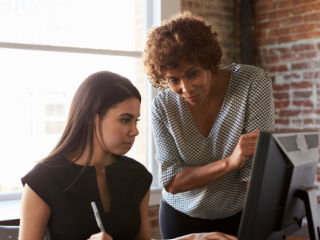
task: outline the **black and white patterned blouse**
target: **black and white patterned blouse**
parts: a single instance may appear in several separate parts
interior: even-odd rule
[[[152,102],[152,122],[156,148],[156,158],[158,162],[160,171],[160,181],[163,187],[163,197],[166,202],[177,210],[190,216],[205,219],[218,219],[231,216],[241,211],[244,206],[247,188],[246,184],[250,179],[252,159],[248,160],[241,170],[233,171],[214,182],[202,188],[172,195],[164,189],[183,168],[202,166],[225,158],[231,155],[242,134],[252,132],[256,130],[274,130],[274,109],[272,83],[268,73],[257,67],[247,65],[233,64],[225,68],[233,71],[221,110],[207,138],[203,137],[195,123],[185,100],[168,89],[161,93]]]

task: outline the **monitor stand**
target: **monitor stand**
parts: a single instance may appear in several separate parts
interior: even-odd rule
[[[309,189],[299,189],[297,192],[297,197],[301,199],[304,202],[305,206],[306,213],[310,238],[310,240],[320,240],[320,228],[319,215],[318,204],[316,200],[317,199],[316,195],[316,191],[312,188],[307,188]]]
[[[275,231],[265,240],[278,240],[287,239],[288,236],[290,236],[301,229],[302,220],[300,220],[296,222],[279,231]]]

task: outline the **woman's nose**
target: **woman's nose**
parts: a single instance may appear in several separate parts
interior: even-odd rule
[[[181,81],[181,85],[182,93],[189,93],[194,89],[190,81]]]
[[[134,137],[138,135],[139,133],[139,131],[136,124],[133,126],[131,133],[130,131],[130,136],[134,136]]]

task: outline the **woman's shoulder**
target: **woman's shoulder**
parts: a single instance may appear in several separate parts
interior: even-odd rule
[[[126,156],[118,156],[118,161],[122,163],[122,164],[127,167],[125,168],[130,168],[140,170],[146,172],[148,172],[149,173],[146,167],[140,162],[130,157]]]
[[[130,175],[135,175],[139,177],[144,178],[152,179],[152,175],[151,174],[143,164],[134,159],[127,156],[119,156],[118,159],[118,164],[114,165],[116,166],[120,166],[118,167],[122,169],[120,170],[124,173],[123,169],[126,169]]]
[[[170,103],[174,103],[178,101],[179,101],[179,96],[176,94],[171,91],[173,90],[167,89],[162,92],[158,92],[160,93],[153,99],[152,106],[160,107],[162,106],[166,106],[170,104]]]
[[[223,69],[231,69],[232,71],[232,79],[236,81],[233,82],[237,85],[242,84],[240,85],[248,86],[252,84],[257,85],[269,85],[271,84],[271,80],[269,74],[264,70],[256,66],[251,65],[239,64],[233,63],[233,64]]]
[[[106,174],[112,177],[115,184],[121,184],[121,188],[124,192],[123,191],[124,195],[128,196],[128,194],[132,193],[132,189],[134,189],[134,196],[137,197],[139,204],[150,188],[152,183],[153,178],[152,175],[143,164],[137,161],[132,158],[125,156],[118,156],[117,163],[113,164],[108,168],[106,168]]]
[[[166,89],[165,91],[159,93],[153,100],[151,105],[151,109],[152,117],[156,117],[160,118],[165,121],[169,121],[170,117],[170,116],[174,115],[175,116],[180,112],[183,107],[183,105],[179,96],[171,91],[170,89]]]
[[[21,178],[22,185],[25,186],[25,183],[41,198],[51,207],[55,198],[61,191],[65,185],[65,177],[68,174],[64,174],[60,167],[65,168],[66,164],[68,164],[67,159],[59,158],[54,160],[44,161],[37,163],[26,175]]]
[[[234,74],[240,77],[247,77],[251,75],[255,75],[254,76],[263,74],[267,73],[266,71],[256,66],[243,64],[238,64],[234,63],[224,69],[232,69],[233,74]]]
[[[44,182],[48,183],[53,181],[54,182],[58,180],[62,177],[62,173],[64,169],[72,168],[71,164],[64,157],[60,157],[53,160],[50,160],[42,161],[36,164],[26,175],[21,178],[23,186],[25,183],[37,181],[44,183]]]
[[[53,160],[49,160],[41,161],[36,164],[35,165],[30,171],[29,173],[36,173],[46,171],[44,172],[49,173],[53,171],[59,167],[67,166],[67,163],[64,157],[60,157]]]

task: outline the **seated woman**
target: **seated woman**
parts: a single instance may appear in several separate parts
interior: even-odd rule
[[[141,97],[138,91],[129,80],[119,75],[109,72],[98,72],[88,77],[80,86],[74,96],[70,109],[66,126],[60,140],[50,154],[34,167],[22,180],[24,191],[22,197],[19,240],[43,240],[47,228],[51,240],[64,240],[97,239],[104,240],[117,239],[121,240],[130,239],[150,240],[148,217],[148,205],[152,176],[142,164],[128,157],[123,156],[132,146],[136,137],[139,133],[136,124],[140,114],[140,105]],[[235,239],[237,238],[219,233],[189,235],[182,239]],[[95,201],[106,232],[100,232],[90,203]]]
[[[250,180],[250,173],[257,137],[260,130],[274,130],[274,110],[272,88],[272,83],[267,72],[254,66],[244,65],[234,63],[224,68],[220,68],[222,54],[217,32],[212,30],[212,26],[201,18],[187,12],[175,16],[169,21],[165,21],[161,26],[151,29],[148,34],[143,60],[146,72],[154,87],[164,90],[152,101],[152,121],[156,147],[156,157],[160,170],[160,181],[163,187],[163,198],[160,205],[160,227],[163,238],[173,238],[190,233],[219,231],[233,235],[237,235],[247,190],[247,184]]]

